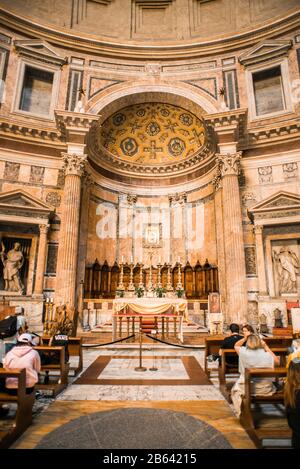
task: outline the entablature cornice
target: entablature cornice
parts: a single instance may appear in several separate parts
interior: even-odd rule
[[[254,128],[248,128],[246,139],[242,143],[241,141],[240,149],[244,150],[259,146],[265,145],[271,145],[275,143],[289,141],[296,139],[300,139],[300,118],[294,119],[279,123],[275,123],[275,122],[271,125],[261,126]]]
[[[35,124],[28,120],[19,121],[14,118],[9,118],[1,117],[0,122],[0,134],[5,137],[6,136],[22,139],[32,140],[32,141],[40,143],[40,142],[47,143],[63,144],[62,139],[58,130],[54,127],[39,126]]]
[[[48,24],[42,25],[27,17],[22,17],[16,13],[6,8],[0,7],[0,20],[6,27],[31,37],[38,37],[50,42],[58,46],[83,52],[87,54],[122,57],[130,59],[166,59],[191,58],[209,56],[219,54],[232,53],[232,51],[244,49],[252,46],[254,36],[256,41],[262,41],[274,36],[278,37],[300,26],[300,14],[299,10],[295,10],[284,18],[277,18],[266,23],[258,26],[249,31],[241,31],[229,37],[222,36],[209,41],[192,41],[182,44],[165,43],[161,45],[113,42],[106,41],[95,36],[82,33],[79,35],[66,29],[59,28]]]
[[[100,117],[99,115],[90,114],[86,113],[81,113],[70,111],[56,110],[55,113],[56,123],[62,137],[66,141],[72,141],[72,135],[86,135],[92,127],[94,123],[95,124],[99,121]]]

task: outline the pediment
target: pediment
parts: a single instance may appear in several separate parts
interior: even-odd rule
[[[246,66],[249,65],[265,61],[287,54],[292,45],[291,41],[287,40],[272,40],[268,41],[264,41],[255,45],[251,49],[244,53],[239,57],[239,62]]]
[[[248,211],[249,217],[252,219],[259,214],[261,215],[273,212],[275,216],[280,213],[284,214],[288,211],[295,210],[300,210],[300,196],[296,194],[291,193],[284,191],[280,191],[270,196],[252,207]]]
[[[1,194],[0,195],[0,204],[9,206],[14,207],[23,207],[37,209],[52,211],[53,209],[51,206],[36,198],[22,190],[16,190]]]
[[[66,63],[67,59],[66,57],[62,57],[55,49],[44,40],[15,40],[14,43],[15,48],[19,54],[24,56],[38,59],[42,61],[54,64],[59,65]]]

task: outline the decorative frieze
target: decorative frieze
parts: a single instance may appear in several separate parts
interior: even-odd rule
[[[271,183],[273,182],[272,167],[273,166],[266,166],[264,167],[259,167],[258,170],[259,182],[260,184]]]
[[[46,197],[46,202],[51,205],[57,208],[58,207],[60,206],[61,202],[61,197],[59,193],[52,191],[53,192],[49,192]]]
[[[292,178],[296,178],[298,175],[298,166],[297,162],[294,162],[290,163],[286,163],[282,165],[282,168],[285,181],[286,180],[288,180]]]
[[[58,171],[57,182],[57,187],[62,188],[64,187],[65,180],[65,176],[64,171],[63,169],[59,169]]]
[[[256,276],[257,274],[256,261],[256,253],[255,246],[246,246],[245,249],[245,253],[246,271],[246,275],[249,276]]]
[[[6,161],[5,164],[4,175],[4,179],[6,180],[17,181],[19,176],[20,169],[20,165],[19,163],[11,162]]]
[[[137,200],[137,196],[134,194],[127,194],[127,202],[129,206],[132,206],[136,204]]]
[[[31,183],[35,183],[42,184],[44,179],[44,175],[45,169],[44,167],[37,166],[33,166],[32,164],[31,169],[29,182]]]

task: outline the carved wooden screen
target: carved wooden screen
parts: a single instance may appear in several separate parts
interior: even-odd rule
[[[139,287],[138,286],[140,279],[140,268],[141,267],[138,266],[134,267],[133,272],[133,282],[135,287]]]
[[[161,280],[163,288],[166,288],[167,284],[168,270],[168,269],[165,264],[162,268],[161,273]]]
[[[109,293],[109,288],[110,286],[108,281],[109,273],[109,267],[106,261],[105,261],[102,267],[101,272],[101,288],[99,293],[104,297],[108,297]]]
[[[175,290],[178,282],[178,269],[177,264],[173,269],[172,274],[173,287]]]
[[[114,297],[116,292],[119,281],[119,274],[120,270],[117,263],[115,263],[111,270],[111,278],[110,293],[112,297]]]
[[[92,298],[97,298],[99,293],[101,289],[101,267],[97,259],[93,265],[92,270]]]
[[[193,296],[194,287],[193,282],[193,270],[189,263],[188,263],[184,269],[184,287],[187,299],[188,298],[192,298]]]
[[[111,268],[106,261],[101,267],[97,259],[92,265],[86,266],[85,273],[85,298],[114,298],[117,287],[119,283],[119,278],[120,268],[116,262]],[[199,260],[193,268],[188,262],[181,272],[181,278],[186,294],[187,298],[206,298],[209,292],[219,292],[218,271],[216,266],[212,265],[207,261],[202,267]],[[125,288],[128,288],[130,277],[130,267],[126,264],[123,270],[123,281]],[[178,264],[171,269],[171,280],[173,288],[176,289],[178,278]],[[161,271],[161,281],[164,288],[167,286],[168,267],[164,265]],[[136,288],[140,281],[140,268],[138,264],[133,271],[133,281]],[[146,288],[149,281],[149,268],[143,270],[143,283]],[[157,270],[153,266],[152,275],[152,282],[155,288],[157,281]]]
[[[91,297],[92,285],[92,265],[88,266],[86,266],[85,273],[84,292],[84,296],[85,298],[89,298]]]
[[[195,297],[198,298],[202,297],[204,293],[203,270],[201,265],[198,261],[195,267]]]
[[[124,273],[123,278],[123,282],[126,289],[127,289],[128,286],[130,281],[130,268],[126,263],[123,270]]]

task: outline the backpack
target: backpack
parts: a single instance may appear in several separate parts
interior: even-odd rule
[[[10,317],[4,319],[0,321],[0,339],[4,339],[6,338],[13,337],[17,332],[17,316],[8,316]]]

